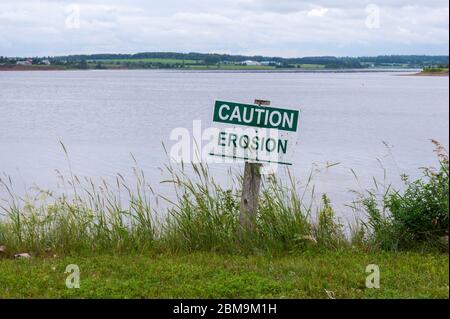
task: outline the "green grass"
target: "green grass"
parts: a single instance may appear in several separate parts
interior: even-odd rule
[[[190,174],[187,167],[177,169],[167,166],[168,179],[162,183],[172,184],[177,197],[175,201],[168,200],[164,196],[157,195],[147,182],[143,171],[135,168],[136,184],[129,184],[119,173],[115,183],[110,184],[106,182],[96,185],[90,180],[83,180],[73,175],[66,179],[66,189],[71,189],[67,194],[41,190],[34,196],[20,197],[14,194],[13,186],[6,181],[0,183],[12,197],[0,204],[1,214],[5,216],[0,221],[0,244],[6,246],[10,256],[19,251],[31,252],[37,255],[44,255],[50,252],[59,254],[116,252],[146,252],[150,251],[179,252],[207,251],[229,253],[292,252],[305,250],[313,246],[334,249],[350,246],[350,242],[345,239],[342,225],[335,219],[333,210],[326,196],[323,197],[323,207],[317,211],[318,221],[314,220],[311,205],[303,201],[304,192],[297,192],[298,185],[292,177],[287,183],[275,178],[269,178],[264,181],[259,208],[260,214],[254,222],[254,229],[243,229],[239,223],[240,188],[242,176],[236,174],[233,188],[224,188],[215,182],[207,166],[192,164]],[[157,199],[167,200],[170,207],[163,215],[153,208]],[[117,194],[127,195],[130,200],[122,201]]]
[[[421,73],[421,74],[425,74],[448,75],[449,73],[449,68],[437,67],[427,67],[429,68],[424,68]]]
[[[415,181],[406,180],[406,190],[399,192],[375,181],[376,187],[360,194],[353,207],[366,216],[366,220],[351,226],[351,234],[346,234],[344,225],[337,217],[328,196],[317,199],[312,185],[313,175],[300,184],[287,170],[288,178],[284,180],[271,176],[263,178],[258,212],[252,229],[243,229],[239,222],[242,174],[227,173],[235,179],[227,189],[216,182],[207,165],[166,166],[164,184],[173,186],[176,198],[171,200],[156,193],[147,182],[143,171],[135,168],[135,181],[129,182],[119,173],[113,183],[103,182],[98,184],[71,174],[67,177],[60,176],[65,193],[40,190],[35,194],[21,197],[16,194],[11,180],[0,179],[0,185],[11,197],[0,201],[0,271],[0,297],[81,297],[160,298],[164,297],[195,298],[213,297],[234,298],[404,298],[448,298],[448,154],[438,142],[434,141],[441,166],[437,169],[425,169],[423,177]],[[65,289],[63,269],[69,264],[78,264],[82,272],[82,288],[78,290]],[[365,289],[365,267],[370,264],[378,264],[381,271],[381,289]],[[163,214],[155,209],[157,200],[165,200],[169,207]],[[34,257],[26,260],[14,259],[15,253],[30,253]],[[304,198],[311,198],[319,205],[315,208]],[[62,146],[69,160],[67,149]]]
[[[211,66],[203,65],[190,65],[186,67],[190,69],[201,70],[273,70],[277,68],[274,66],[251,66],[232,64],[221,64],[219,65],[209,65]]]
[[[205,253],[199,253],[180,255],[104,255],[89,257],[72,257],[22,260],[0,260],[0,298],[200,298],[391,298],[449,298],[448,255],[423,255],[415,253],[383,253],[365,254],[348,251],[325,252],[311,251],[296,256],[242,256]],[[80,289],[66,289],[64,272],[68,264],[77,264],[80,269]],[[377,264],[380,268],[380,289],[367,289],[365,285],[367,273],[365,271],[368,264]]]
[[[100,60],[96,60],[96,62],[115,63],[119,62],[119,63],[123,64],[128,63],[151,63],[170,64],[170,65],[177,64],[197,64],[202,62],[203,61],[195,60],[170,59],[168,57],[167,59],[161,58],[145,58],[141,59],[114,59]]]
[[[254,228],[245,230],[239,222],[242,174],[228,173],[235,178],[228,189],[216,182],[207,165],[193,165],[177,167],[167,166],[163,183],[172,186],[177,198],[170,200],[156,192],[146,181],[144,171],[134,168],[135,180],[131,183],[118,174],[115,181],[96,184],[91,180],[80,178],[72,174],[67,178],[61,177],[66,193],[42,190],[24,197],[16,195],[11,180],[0,180],[0,187],[10,194],[10,198],[0,201],[0,245],[6,246],[8,257],[20,252],[27,252],[37,255],[57,254],[61,255],[114,252],[140,253],[157,252],[167,253],[214,252],[241,254],[297,253],[318,248],[333,251],[357,246],[360,251],[369,252],[384,250],[437,252],[448,251],[448,155],[439,143],[434,140],[441,163],[440,170],[426,169],[422,178],[416,181],[408,181],[405,191],[400,192],[375,182],[376,188],[360,194],[353,207],[365,218],[354,225],[345,225],[337,218],[332,204],[325,194],[320,201],[315,194],[311,176],[300,184],[287,170],[289,178],[285,180],[270,176],[263,179],[257,216],[253,220]],[[157,210],[156,202],[162,200],[169,204],[166,211]],[[352,233],[346,235],[345,226],[350,226]]]
[[[311,70],[316,70],[325,69],[326,66],[325,65],[317,64],[299,64],[295,65],[295,66],[302,69]]]
[[[134,67],[138,68],[145,65],[154,64],[155,66],[162,65],[168,66],[183,65],[185,69],[204,70],[272,70],[277,68],[273,66],[250,66],[235,64],[226,64],[206,65],[203,61],[199,60],[188,60],[174,59],[152,58],[146,58],[144,59],[119,59],[97,60],[90,62],[89,65],[93,68],[100,62],[102,66],[108,69],[113,69],[128,66],[132,68]]]
[[[367,217],[366,224],[372,231],[371,242],[384,250],[405,250],[416,249],[421,246],[428,246],[428,250],[434,247],[443,251],[448,251],[449,211],[449,160],[447,151],[439,142],[432,140],[435,150],[441,165],[437,168],[422,168],[423,177],[414,181],[405,175],[401,176],[404,182],[404,191],[393,190],[389,185],[387,188],[375,182],[375,187],[361,195],[360,202]]]

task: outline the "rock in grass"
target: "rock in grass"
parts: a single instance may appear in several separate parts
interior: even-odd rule
[[[21,254],[16,254],[13,256],[17,259],[28,259],[33,257],[28,253],[19,253]]]

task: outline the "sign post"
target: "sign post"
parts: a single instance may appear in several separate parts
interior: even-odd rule
[[[257,215],[259,194],[261,183],[261,169],[263,164],[276,165],[292,165],[292,157],[296,142],[299,116],[299,110],[276,108],[270,106],[271,102],[264,100],[255,100],[254,104],[248,104],[220,101],[216,101],[214,109],[213,122],[218,129],[212,149],[209,155],[225,159],[244,160],[245,164],[239,222],[243,229],[250,230],[254,229]]]
[[[257,214],[259,200],[259,196],[261,181],[261,163],[255,163],[245,162],[244,175],[242,190],[242,194],[240,206],[239,222],[242,228],[248,230],[253,230]],[[255,100],[255,104],[259,106],[270,106],[271,102],[263,100]]]

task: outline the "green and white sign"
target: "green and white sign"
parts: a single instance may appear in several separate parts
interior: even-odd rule
[[[287,109],[221,101],[216,101],[213,114],[213,127],[217,129],[217,135],[214,141],[214,148],[210,153],[211,156],[235,159],[256,163],[272,163],[288,165],[292,165],[292,159],[294,151],[296,147],[299,116],[299,111],[294,109]]]

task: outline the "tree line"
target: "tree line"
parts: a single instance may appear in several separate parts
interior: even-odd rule
[[[395,66],[421,68],[434,65],[448,65],[449,61],[448,55],[387,55],[377,56],[347,57],[324,56],[310,57],[288,58],[258,55],[254,56],[236,55],[209,53],[200,53],[192,52],[188,53],[166,52],[144,52],[133,54],[104,54],[74,55],[47,57],[53,64],[64,64],[75,65],[82,69],[87,67],[86,62],[104,62],[108,60],[124,60],[160,59],[195,60],[204,65],[215,65],[223,63],[239,63],[248,60],[259,62],[269,61],[276,63],[278,67],[287,68],[294,67],[304,64],[322,65],[326,68],[331,68],[335,69],[344,68],[363,68],[372,67]],[[23,58],[14,58],[0,57],[0,63],[12,63]],[[157,67],[162,65],[152,65]],[[33,59],[41,59],[37,57]]]

